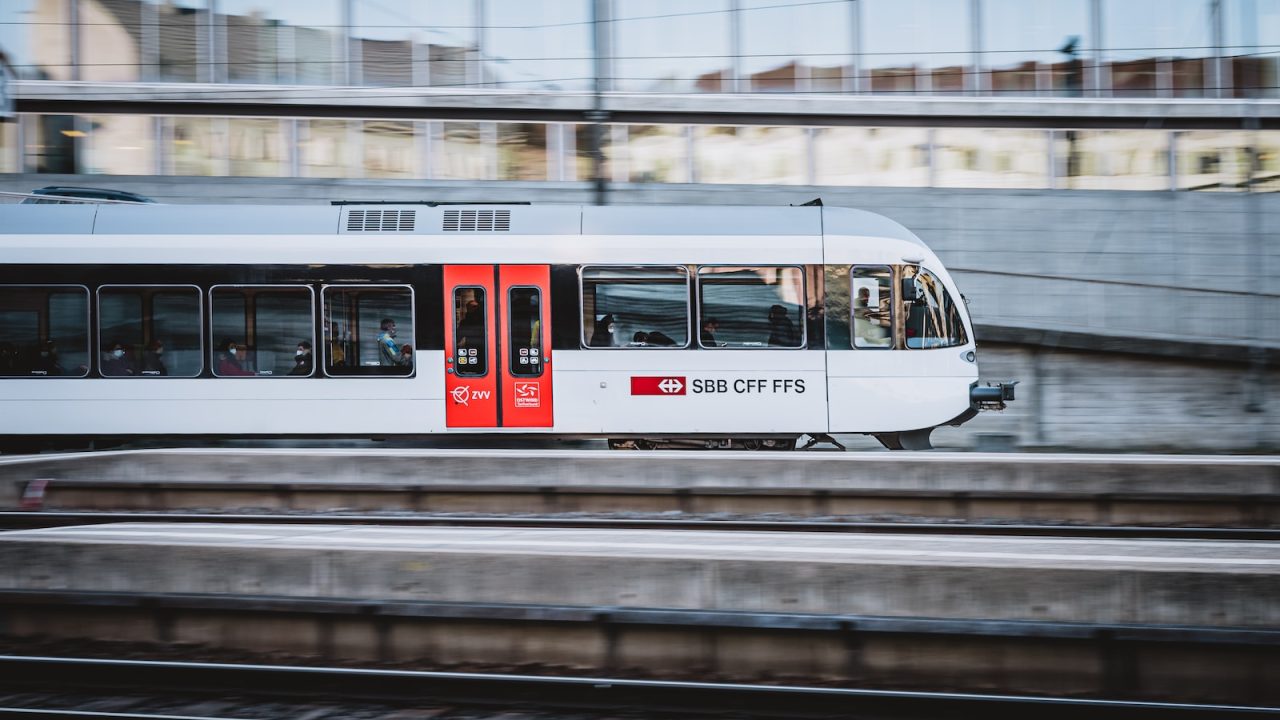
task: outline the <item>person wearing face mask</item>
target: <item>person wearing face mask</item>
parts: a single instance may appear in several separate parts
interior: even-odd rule
[[[593,347],[609,347],[616,346],[615,338],[615,334],[617,330],[617,322],[615,316],[611,313],[603,316],[595,322],[593,333],[589,344]]]
[[[49,376],[62,375],[64,371],[62,367],[59,363],[56,345],[53,340],[47,340],[40,347],[33,370],[33,374],[39,374]]]
[[[307,376],[311,375],[313,366],[312,346],[309,341],[303,340],[298,343],[295,355],[295,367],[289,371],[289,375],[300,376]]]
[[[389,318],[382,318],[380,325],[381,332],[377,341],[379,349],[379,360],[381,366],[400,366],[405,364],[402,357],[399,344],[395,342],[397,331],[395,320]]]
[[[146,351],[143,356],[141,374],[147,376],[167,376],[167,368],[162,360],[162,356],[164,352],[164,345],[159,339],[153,339],[147,346]]]
[[[104,376],[130,376],[134,373],[123,344],[117,341],[112,341],[107,347],[101,370]]]
[[[220,350],[216,370],[216,374],[220,376],[251,376],[255,373],[243,368],[239,354],[239,349],[235,340],[227,339],[218,344]]]

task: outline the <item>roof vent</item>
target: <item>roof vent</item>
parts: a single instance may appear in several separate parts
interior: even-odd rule
[[[510,210],[446,210],[444,214],[443,231],[510,231]]]
[[[415,229],[416,210],[348,210],[346,230],[350,232],[409,232]]]

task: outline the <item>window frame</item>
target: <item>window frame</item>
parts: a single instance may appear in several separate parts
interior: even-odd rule
[[[213,291],[223,288],[280,289],[291,289],[306,288],[310,293],[310,320],[309,324],[312,347],[313,364],[311,373],[305,376],[277,375],[262,375],[257,373],[247,376],[223,376],[218,374],[216,370],[217,365],[213,354],[218,352],[218,348],[211,346],[207,358],[208,366],[213,377],[220,379],[246,379],[291,377],[295,379],[302,379],[315,377],[316,369],[314,360],[316,344],[316,297],[315,290],[311,285],[299,284],[276,285],[264,284],[232,283],[223,283],[209,286],[208,292],[208,331],[211,342],[217,342],[213,335],[214,323],[214,312]]]
[[[204,292],[198,285],[183,283],[174,284],[156,283],[146,283],[142,284],[106,284],[97,286],[94,298],[97,311],[96,316],[97,321],[95,329],[98,342],[98,355],[101,355],[102,326],[101,294],[104,289],[121,288],[190,288],[195,290],[198,303],[199,327],[197,333],[199,340],[198,357],[200,357],[200,366],[194,374],[177,376],[172,374],[161,376],[154,375],[114,376],[103,375],[101,357],[96,357],[94,365],[97,369],[98,377],[105,379],[121,379],[178,380],[200,378],[204,373],[205,344],[204,339]]]
[[[0,290],[19,288],[79,288],[85,291],[86,367],[84,374],[74,375],[67,374],[59,375],[0,375],[0,381],[28,379],[84,379],[92,377],[94,367],[100,364],[95,362],[94,351],[94,343],[92,321],[93,317],[92,308],[94,297],[94,293],[88,285],[69,283],[39,284],[30,283],[21,284],[0,284]],[[48,300],[46,296],[46,312],[48,312]]]
[[[898,314],[896,307],[899,303],[893,264],[850,264],[848,278],[849,284],[849,337],[850,347],[855,350],[862,351],[866,350],[877,351],[905,349],[905,337],[902,348],[898,348],[894,322]],[[858,339],[855,311],[856,293],[854,272],[858,268],[882,268],[888,272],[889,278],[889,344],[881,346],[860,346],[856,344]]]
[[[760,350],[787,351],[808,350],[807,318],[803,317],[799,323],[801,344],[797,346],[791,347],[763,345],[759,346],[707,346],[702,344],[701,331],[703,303],[702,270],[720,268],[793,268],[799,271],[801,299],[800,306],[802,315],[807,312],[809,295],[804,265],[788,264],[763,264],[757,265],[716,263],[718,264],[699,265],[695,274],[698,278],[696,293],[698,315],[697,336],[698,348],[719,351],[730,350],[740,350],[755,351]]]
[[[513,330],[511,310],[514,306],[512,299],[514,292],[518,290],[532,290],[537,293],[538,301],[537,321],[538,345],[537,349],[540,355],[536,373],[518,373],[514,370],[519,366],[517,354],[508,354],[508,373],[513,377],[519,379],[530,379],[542,377],[545,373],[545,347],[542,341],[543,331],[543,289],[536,285],[522,284],[508,286],[507,305],[507,323],[508,335],[505,339],[510,353],[516,353],[516,348],[513,339]]]
[[[450,362],[456,377],[475,379],[488,377],[493,371],[492,364],[488,362],[490,356],[496,354],[491,352],[488,333],[489,327],[489,321],[488,317],[490,306],[488,299],[489,286],[470,284],[459,284],[451,287],[449,294],[450,313],[452,317],[452,348],[446,348],[446,360]],[[452,353],[456,352],[458,345],[458,332],[460,321],[457,317],[456,298],[459,290],[479,290],[484,301],[482,305],[484,314],[483,325],[486,340],[485,343],[486,361],[483,373],[459,373],[460,366]]]
[[[688,265],[672,264],[660,264],[656,265],[579,265],[578,270],[578,315],[580,327],[580,348],[595,351],[611,351],[624,350],[667,351],[693,349],[693,331],[694,309],[691,297],[691,292],[694,274]],[[669,269],[675,268],[684,274],[685,285],[684,294],[686,329],[686,340],[684,344],[668,346],[655,345],[589,346],[586,336],[585,307],[585,272],[590,269],[623,270],[638,270]]]
[[[325,302],[325,292],[330,289],[339,288],[358,288],[374,290],[399,289],[407,290],[409,294],[410,322],[413,329],[415,360],[410,372],[405,374],[383,374],[371,373],[333,374],[329,373],[330,355],[329,341],[320,341],[325,346],[321,360],[325,377],[343,379],[365,379],[369,378],[390,379],[407,379],[416,377],[418,369],[416,359],[418,340],[416,317],[416,296],[413,285],[407,284],[334,283],[336,284],[320,284],[320,303],[321,311],[320,318],[324,318]],[[313,343],[313,355],[316,349]]]

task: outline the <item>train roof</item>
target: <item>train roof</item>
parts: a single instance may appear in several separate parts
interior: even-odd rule
[[[894,220],[868,211],[838,207],[676,206],[471,205],[467,206],[377,205],[304,206],[230,205],[60,205],[18,204],[0,206],[0,234],[115,235],[383,235],[448,235],[458,233],[506,233],[522,235],[663,236],[679,235],[786,236],[836,235],[892,238],[923,245],[915,235]]]

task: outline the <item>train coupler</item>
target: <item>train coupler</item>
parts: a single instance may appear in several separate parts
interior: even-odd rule
[[[970,397],[972,408],[979,410],[1006,410],[1007,403],[1015,400],[1015,386],[1021,381],[1011,381],[1009,382],[989,382],[982,385],[975,383],[971,386]]]

